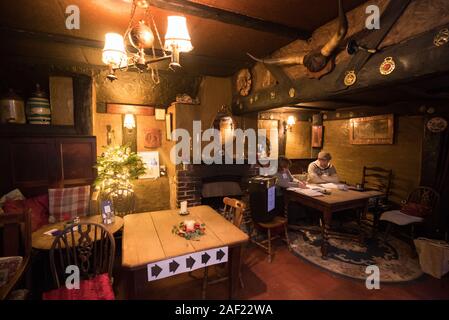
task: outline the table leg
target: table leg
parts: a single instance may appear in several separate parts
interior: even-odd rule
[[[288,213],[290,198],[287,194],[285,195],[284,196],[284,216],[288,218]]]
[[[332,212],[326,209],[323,213],[323,218],[321,227],[322,233],[322,244],[321,246],[322,258],[327,259],[329,245],[329,234],[332,218]]]
[[[126,285],[125,283],[126,291],[126,300],[134,300],[138,298],[138,271],[136,270],[132,271],[130,270],[126,272]]]
[[[229,267],[229,299],[235,299],[240,280],[240,274],[239,276],[240,268],[241,247],[240,245],[238,246],[229,248],[229,263],[228,261]]]
[[[363,245],[365,242],[365,235],[363,231],[363,220],[366,220],[368,209],[368,202],[367,200],[364,206],[365,207],[360,208],[359,225],[359,240],[361,245]]]

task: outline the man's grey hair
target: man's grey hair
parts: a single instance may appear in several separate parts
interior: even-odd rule
[[[327,152],[322,151],[322,153],[321,151],[318,155],[318,159],[321,159],[330,161],[332,158],[331,154]]]

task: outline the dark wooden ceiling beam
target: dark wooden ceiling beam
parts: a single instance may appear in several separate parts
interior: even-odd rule
[[[3,44],[7,46],[13,44],[15,41],[23,39],[27,40],[28,39],[40,42],[60,43],[62,44],[102,50],[104,46],[104,42],[102,41],[66,35],[48,33],[0,26],[0,39],[2,39]],[[191,64],[200,65],[214,66],[215,75],[224,76],[229,76],[236,72],[241,67],[249,65],[249,62],[245,60],[238,60],[234,59],[218,58],[202,55],[196,55],[192,53],[182,55],[182,60]],[[156,48],[155,51],[157,56],[162,56],[163,54],[162,50]],[[129,51],[136,51],[133,47],[129,46]],[[209,75],[209,73],[205,71],[204,75]],[[149,56],[152,53],[148,52]]]
[[[150,0],[150,5],[162,9],[199,17],[201,18],[219,21],[227,24],[231,24],[260,31],[271,33],[281,36],[293,39],[300,39],[305,40],[311,37],[311,32],[304,30],[265,20],[210,6],[185,0]]]
[[[292,83],[280,83],[273,87],[259,90],[246,97],[233,96],[233,111],[237,114],[251,113],[271,109],[276,107],[289,106],[300,103],[307,103],[327,100],[360,103],[369,103],[374,105],[390,103],[394,101],[413,101],[417,99],[446,100],[444,80],[434,81],[438,84],[443,83],[442,88],[436,90],[439,94],[429,92],[435,85],[424,86],[431,79],[449,75],[449,44],[436,47],[433,43],[434,37],[441,30],[449,27],[448,23],[407,40],[383,49],[381,53],[374,54],[366,63],[359,75],[356,83],[352,86],[345,90],[337,90],[340,86],[339,77],[342,72],[347,69],[347,64],[338,64],[333,72],[319,80],[305,77],[292,81],[297,93],[293,98],[289,93]],[[396,65],[395,71],[387,76],[382,75],[379,71],[379,67],[387,56],[395,57]],[[400,91],[405,83],[414,88],[414,90]],[[258,100],[253,98],[257,94]]]
[[[382,28],[369,32],[366,37],[362,40],[360,42],[364,47],[378,49],[378,47],[382,42],[396,22],[402,15],[412,0],[396,0],[390,2],[381,17],[382,24]],[[338,80],[340,90],[346,90],[348,87],[344,85],[344,79],[346,75],[346,71],[354,70],[357,75],[366,63],[373,55],[368,52],[360,50],[357,53],[348,64],[348,68],[341,74]]]

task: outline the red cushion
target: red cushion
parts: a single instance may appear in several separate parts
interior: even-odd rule
[[[47,292],[43,293],[43,300],[114,300],[115,298],[112,286],[109,277],[107,273],[96,276],[95,278],[88,280],[82,280],[80,283],[80,289],[68,289],[64,287]]]
[[[46,194],[23,200],[6,200],[3,209],[6,213],[22,213],[26,210],[31,210],[31,223],[33,232],[45,225],[48,224],[49,212],[48,210],[49,206],[49,199],[48,194]]]
[[[432,210],[429,206],[424,205],[416,203],[407,203],[402,207],[401,212],[406,214],[409,215],[419,217],[424,217],[430,214]]]

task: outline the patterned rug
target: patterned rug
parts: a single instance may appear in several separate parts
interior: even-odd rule
[[[357,279],[366,280],[368,275],[365,271],[367,266],[374,265],[378,266],[380,271],[380,282],[404,282],[414,280],[418,278],[423,274],[420,268],[418,258],[412,258],[410,245],[402,241],[390,236],[386,244],[381,238],[366,239],[364,245],[357,242],[346,239],[336,239],[331,237],[328,258],[324,260],[321,256],[321,248],[322,238],[320,234],[311,233],[307,232],[307,237],[303,237],[303,234],[299,232],[290,232],[290,236],[293,252],[297,255],[312,263],[332,272],[342,275]]]

